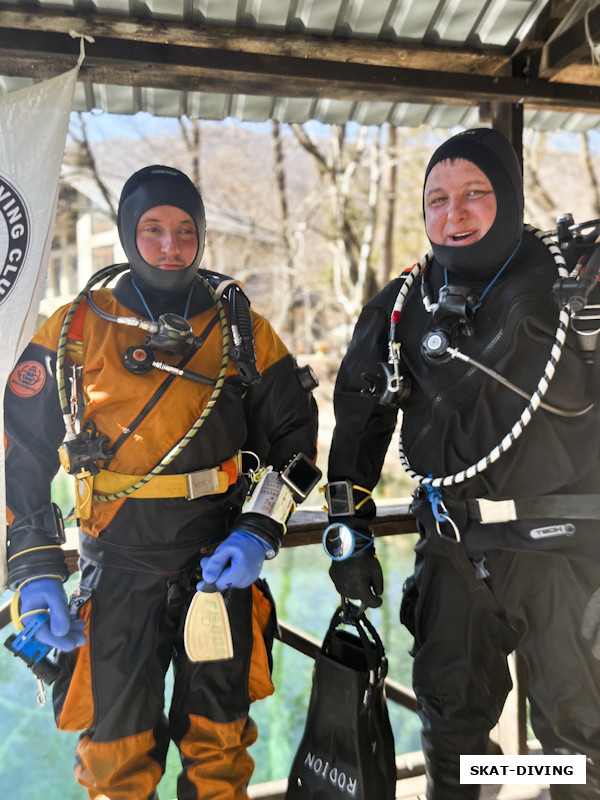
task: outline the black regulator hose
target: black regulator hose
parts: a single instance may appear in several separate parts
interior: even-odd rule
[[[231,325],[233,344],[229,355],[234,362],[237,370],[244,384],[248,385],[257,384],[260,380],[261,376],[257,368],[252,318],[250,310],[250,304],[244,292],[237,285],[233,284],[227,287],[225,295],[231,309]]]

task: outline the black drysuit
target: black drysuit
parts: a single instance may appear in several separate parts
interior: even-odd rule
[[[451,525],[436,522],[427,490],[420,484],[411,506],[420,531],[414,575],[407,580],[401,618],[414,635],[414,686],[423,727],[423,745],[428,765],[428,800],[479,797],[479,787],[459,784],[459,754],[485,754],[489,732],[496,723],[511,685],[506,656],[516,649],[526,662],[533,729],[547,753],[585,753],[590,759],[587,786],[554,786],[553,798],[593,798],[600,792],[600,662],[592,656],[589,623],[584,623],[584,611],[600,584],[600,536],[598,518],[575,519],[546,510],[550,496],[599,493],[600,423],[595,408],[577,416],[561,416],[539,407],[521,433],[497,460],[471,478],[442,489],[442,498],[463,542],[447,541],[441,534],[455,537]],[[529,401],[472,365],[457,359],[434,363],[422,354],[422,339],[434,324],[421,299],[424,293],[435,300],[442,284],[466,284],[432,257],[407,294],[396,328],[403,374],[410,383],[410,393],[402,404],[402,445],[411,468],[418,476],[450,476],[485,458],[510,432]],[[551,292],[558,273],[552,254],[532,232],[526,230],[516,253],[486,294],[470,323],[470,335],[459,335],[456,347],[495,371],[531,396],[542,375],[553,346],[560,308]],[[380,362],[387,362],[391,312],[404,279],[399,277],[363,308],[337,379],[335,391],[336,426],[329,460],[329,481],[348,479],[367,490],[376,486],[398,413],[365,391]],[[578,351],[575,334],[570,330],[544,402],[569,412],[590,405],[586,367]],[[506,500],[541,497],[539,517],[481,524],[476,499]],[[480,297],[492,279],[467,282]],[[356,521],[364,526],[374,511],[367,503]],[[461,550],[470,558],[454,563],[453,550]]]

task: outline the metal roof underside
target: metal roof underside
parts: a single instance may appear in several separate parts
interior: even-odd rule
[[[0,95],[68,70],[75,65],[80,43],[69,32],[93,37],[81,68],[73,108],[77,111],[101,110],[124,115],[145,111],[158,116],[220,120],[230,116],[246,122],[260,122],[272,118],[285,122],[360,123],[373,126],[387,122],[399,126],[472,127],[480,122],[480,109],[523,106],[525,126],[542,130],[564,129],[578,132],[600,128],[600,69],[595,41],[600,42],[600,0],[4,0],[0,0]]]

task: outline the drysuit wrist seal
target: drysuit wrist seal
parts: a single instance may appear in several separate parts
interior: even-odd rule
[[[70,576],[61,545],[65,543],[66,539],[61,511],[55,503],[49,503],[36,511],[13,522],[8,531],[7,553],[8,557],[8,573],[7,582],[8,588],[15,590],[20,583],[27,578],[37,575],[50,574],[60,575],[64,582]]]

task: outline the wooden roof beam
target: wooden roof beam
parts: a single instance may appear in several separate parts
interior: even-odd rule
[[[551,78],[567,67],[587,58],[591,60],[590,45],[588,38],[588,31],[591,38],[594,43],[600,44],[600,5],[590,10],[587,0],[581,0],[572,10],[573,22],[563,29],[559,27],[554,35],[550,37],[544,46],[542,51],[539,69],[539,75],[544,78]],[[577,17],[577,11],[581,6],[582,1],[586,5],[582,16]]]
[[[196,91],[249,94],[276,97],[326,98],[353,101],[414,102],[464,105],[495,101],[568,111],[597,111],[600,106],[600,87],[547,81],[516,75],[488,75],[359,63],[350,61],[338,62],[318,57],[299,57],[216,48],[196,47],[114,38],[96,37],[95,43],[86,47],[86,57],[80,70],[79,81],[86,83]],[[79,43],[66,34],[31,30],[4,28],[0,27],[0,74],[44,80],[74,67],[79,51]]]
[[[0,28],[42,33],[70,35],[70,31],[105,39],[122,40],[167,46],[175,46],[302,59],[318,59],[348,64],[356,63],[404,68],[443,70],[476,74],[492,74],[509,58],[497,49],[489,52],[471,48],[432,47],[367,39],[347,39],[215,26],[152,20],[135,20],[127,17],[48,11],[42,9],[26,10],[0,2]],[[91,55],[93,48],[91,44],[87,49]]]

